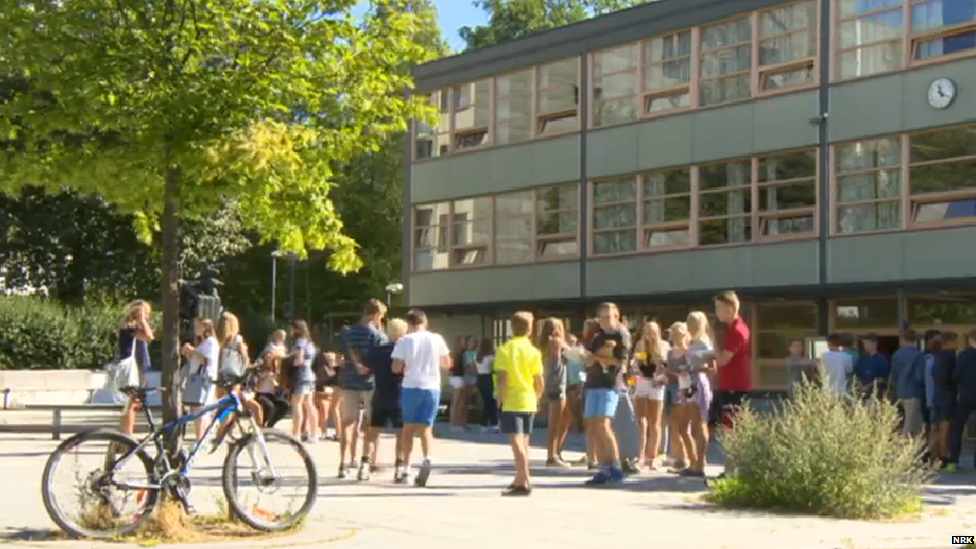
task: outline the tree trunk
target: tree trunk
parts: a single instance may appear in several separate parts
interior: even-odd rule
[[[163,421],[168,422],[176,420],[181,414],[180,365],[180,290],[179,286],[180,274],[179,260],[180,248],[180,220],[179,216],[180,202],[181,172],[180,167],[167,166],[164,196],[164,205],[161,222],[162,242],[161,298],[162,304],[162,387]],[[179,447],[179,436],[174,436],[168,451],[175,453]]]

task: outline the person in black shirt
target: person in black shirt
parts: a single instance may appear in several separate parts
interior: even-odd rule
[[[585,484],[592,486],[616,484],[623,481],[624,475],[621,468],[619,447],[611,423],[615,415],[619,400],[618,385],[630,358],[631,338],[628,328],[620,324],[619,310],[614,303],[603,303],[597,309],[598,330],[587,346],[586,398],[584,415],[595,445],[596,456],[602,464],[602,469]]]
[[[390,319],[387,324],[388,342],[373,349],[366,358],[367,365],[374,375],[375,387],[371,402],[370,424],[367,430],[364,453],[367,456],[375,456],[375,450],[379,440],[380,431],[390,425],[396,430],[395,469],[394,481],[400,481],[398,473],[405,462],[402,449],[403,424],[400,397],[403,375],[394,373],[392,353],[396,341],[408,332],[408,324],[400,319]],[[377,464],[362,463],[357,476],[359,480],[368,480],[371,471]]]

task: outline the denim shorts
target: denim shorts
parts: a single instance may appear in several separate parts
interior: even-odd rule
[[[584,416],[586,419],[601,418],[614,418],[619,400],[619,394],[615,389],[595,388],[588,388],[586,392],[584,407]]]
[[[432,389],[402,388],[401,396],[402,420],[404,424],[417,424],[429,427],[433,425],[436,419],[440,397],[440,391]]]

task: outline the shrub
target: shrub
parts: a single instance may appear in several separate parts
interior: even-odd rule
[[[101,369],[114,355],[118,325],[123,309],[122,305],[92,304],[77,306],[65,306],[54,300],[33,296],[0,297],[0,369]]]
[[[896,406],[884,400],[864,401],[846,396],[838,396],[808,384],[797,388],[794,398],[770,414],[761,416],[744,406],[734,427],[721,435],[726,457],[733,465],[731,476],[714,482],[707,499],[719,505],[811,513],[849,519],[873,519],[915,512],[921,508],[921,486],[933,477],[933,469],[921,461],[924,448],[922,441],[905,439],[897,432],[899,420]]]

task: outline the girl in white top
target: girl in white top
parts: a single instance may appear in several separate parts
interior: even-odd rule
[[[188,343],[184,344],[181,350],[181,354],[188,359],[187,368],[188,372],[197,372],[202,365],[209,380],[216,380],[217,376],[220,352],[220,346],[215,334],[213,322],[209,319],[196,319],[194,325],[194,332],[199,342],[196,347]],[[201,439],[210,419],[205,415],[197,419],[193,424],[197,442]],[[206,396],[200,406],[191,408],[191,413],[214,402],[214,385],[210,383]],[[189,376],[184,376],[185,380]]]
[[[639,446],[643,455],[643,460],[649,469],[654,469],[661,441],[662,427],[663,403],[666,381],[664,370],[667,355],[670,345],[662,339],[660,327],[656,321],[649,321],[644,324],[641,337],[635,347],[634,359],[635,365],[641,374],[637,381],[635,389],[635,410],[639,427]]]

